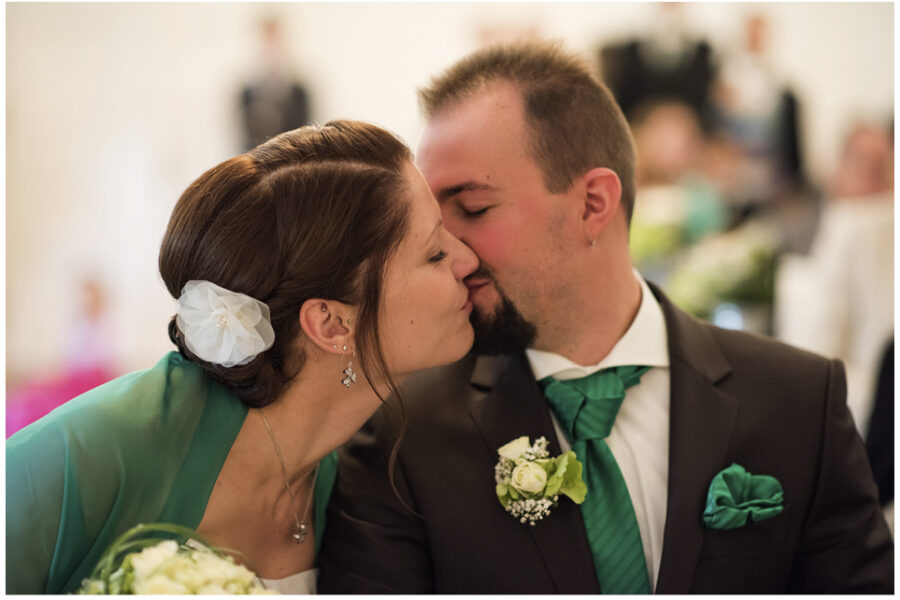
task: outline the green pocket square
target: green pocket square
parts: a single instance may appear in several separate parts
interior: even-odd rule
[[[717,474],[710,483],[703,519],[708,528],[720,530],[729,530],[776,516],[783,511],[783,492],[781,484],[776,478],[766,475],[752,475],[739,464],[732,463],[729,467]]]

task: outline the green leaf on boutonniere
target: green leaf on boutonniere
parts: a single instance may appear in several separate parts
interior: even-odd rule
[[[584,500],[587,492],[587,487],[582,478],[583,465],[577,458],[574,452],[570,451],[559,458],[568,457],[567,462],[564,472],[562,485],[559,489],[559,493],[567,496],[577,504],[581,504]]]
[[[509,488],[508,484],[502,482],[498,482],[496,486],[496,493],[501,503],[505,508],[510,501],[509,494]]]
[[[548,479],[546,487],[546,491],[549,496],[557,495],[563,483],[563,480],[567,466],[569,452],[556,458],[551,472],[548,472]]]
[[[553,471],[548,479],[546,491],[547,495],[563,494],[567,496],[578,504],[582,503],[587,492],[587,488],[582,479],[582,465],[572,450],[555,458]]]

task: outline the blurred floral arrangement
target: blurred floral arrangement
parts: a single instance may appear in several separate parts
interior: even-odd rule
[[[749,223],[737,229],[705,238],[685,251],[666,279],[664,285],[666,292],[675,303],[685,310],[701,318],[710,318],[716,307],[726,302],[742,305],[771,307],[773,301],[775,266],[778,243],[776,236],[767,228],[759,224]]]
[[[629,235],[629,247],[631,256],[636,264],[646,266],[651,264],[668,263],[678,251],[710,235],[716,234],[724,229],[727,218],[726,212],[719,199],[701,179],[684,176],[678,185],[645,187],[639,190],[639,198],[636,202]]]
[[[693,315],[716,322],[716,310],[727,304],[736,305],[731,308],[749,318],[746,326],[765,334],[773,303],[775,266],[779,241],[773,230],[758,222],[748,222],[736,229],[726,230],[727,212],[720,200],[701,181],[684,176],[677,185],[652,185],[641,188],[636,202],[629,235],[629,249],[634,264],[644,277],[660,283],[672,301]]]
[[[191,540],[195,532],[185,527],[169,524],[140,524],[127,531],[108,548],[77,593],[86,594],[267,594],[276,592],[262,588],[253,572],[241,565],[236,564],[219,549],[200,543],[190,546],[162,537],[173,534]]]

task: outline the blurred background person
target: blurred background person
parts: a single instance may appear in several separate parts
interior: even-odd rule
[[[776,202],[792,189],[802,184],[803,175],[799,143],[797,98],[783,82],[773,63],[769,47],[769,21],[763,14],[751,13],[744,19],[741,45],[720,52],[720,67],[713,86],[710,105],[713,127],[723,140],[733,144],[739,153],[739,167],[729,180],[729,197],[739,210],[750,213],[767,204]]]
[[[240,104],[244,134],[244,149],[248,150],[278,134],[308,124],[311,119],[309,92],[298,76],[291,57],[291,46],[285,43],[282,24],[276,16],[268,16],[259,22],[260,49],[255,77],[243,86],[240,96]]]
[[[706,236],[723,230],[728,222],[728,214],[717,189],[705,174],[706,139],[697,114],[690,106],[679,101],[649,101],[640,106],[633,115],[631,124],[638,158],[635,172],[637,193],[630,233],[630,252],[641,273],[656,280],[665,279],[681,248],[697,243]]]
[[[848,131],[839,160],[827,185],[827,199],[809,255],[787,255],[782,259],[777,278],[776,310],[777,336],[787,342],[843,361],[847,370],[848,404],[860,433],[866,440],[883,505],[893,501],[893,400],[894,280],[894,160],[892,127],[871,123],[858,123]],[[891,507],[888,522],[893,523]]]
[[[844,361],[848,372],[848,403],[861,433],[865,435],[874,400],[875,379],[888,341],[894,337],[894,291],[893,236],[894,230],[893,141],[891,131],[885,126],[862,123],[852,127],[847,135],[840,158],[828,186],[828,196],[811,250],[807,256],[786,256],[779,273],[777,317],[779,337],[791,343]]]

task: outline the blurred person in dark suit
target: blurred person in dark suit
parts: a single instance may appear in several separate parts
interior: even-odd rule
[[[879,368],[875,387],[874,404],[869,424],[866,445],[875,480],[879,490],[879,499],[882,506],[891,506],[886,512],[889,524],[893,528],[894,473],[894,343],[893,337],[884,350]]]
[[[256,76],[244,85],[240,93],[240,105],[244,137],[243,146],[248,150],[282,132],[300,127],[309,123],[311,117],[309,94],[305,85],[297,78],[294,68],[289,59],[290,54],[285,46],[280,20],[270,16],[260,23],[260,33],[262,41],[260,62]]]
[[[710,110],[713,127],[718,134],[736,147],[740,154],[737,172],[728,195],[746,211],[751,212],[783,198],[788,192],[804,183],[803,168],[799,136],[799,106],[795,94],[780,78],[775,67],[775,62],[769,51],[769,20],[761,14],[754,13],[747,16],[743,24],[743,43],[733,51],[722,53],[718,73],[712,87]]]
[[[628,230],[635,193],[633,144],[623,113],[583,60],[553,45],[528,44],[483,49],[457,62],[420,92],[427,123],[416,159],[441,206],[444,223],[479,255],[481,267],[467,278],[476,336],[473,352],[457,363],[414,376],[402,388],[410,428],[398,448],[395,407],[382,408],[340,452],[340,477],[329,508],[328,535],[322,548],[319,587],[322,592],[503,593],[677,593],[892,592],[893,550],[863,446],[847,410],[843,365],[757,336],[720,329],[686,315],[633,269],[628,252]],[[582,464],[588,492],[581,505],[550,490],[551,475],[540,476],[522,445],[543,437],[551,456],[573,449]],[[500,502],[510,488],[518,490],[517,504]],[[511,477],[500,457],[517,457]]]
[[[623,42],[608,45],[600,49],[601,74],[604,82],[609,87],[626,117],[631,122],[640,106],[648,102],[679,101],[689,106],[701,120],[704,126],[708,125],[707,115],[709,98],[716,72],[712,47],[705,41],[687,31],[682,8],[679,3],[656,3],[648,35]]]

